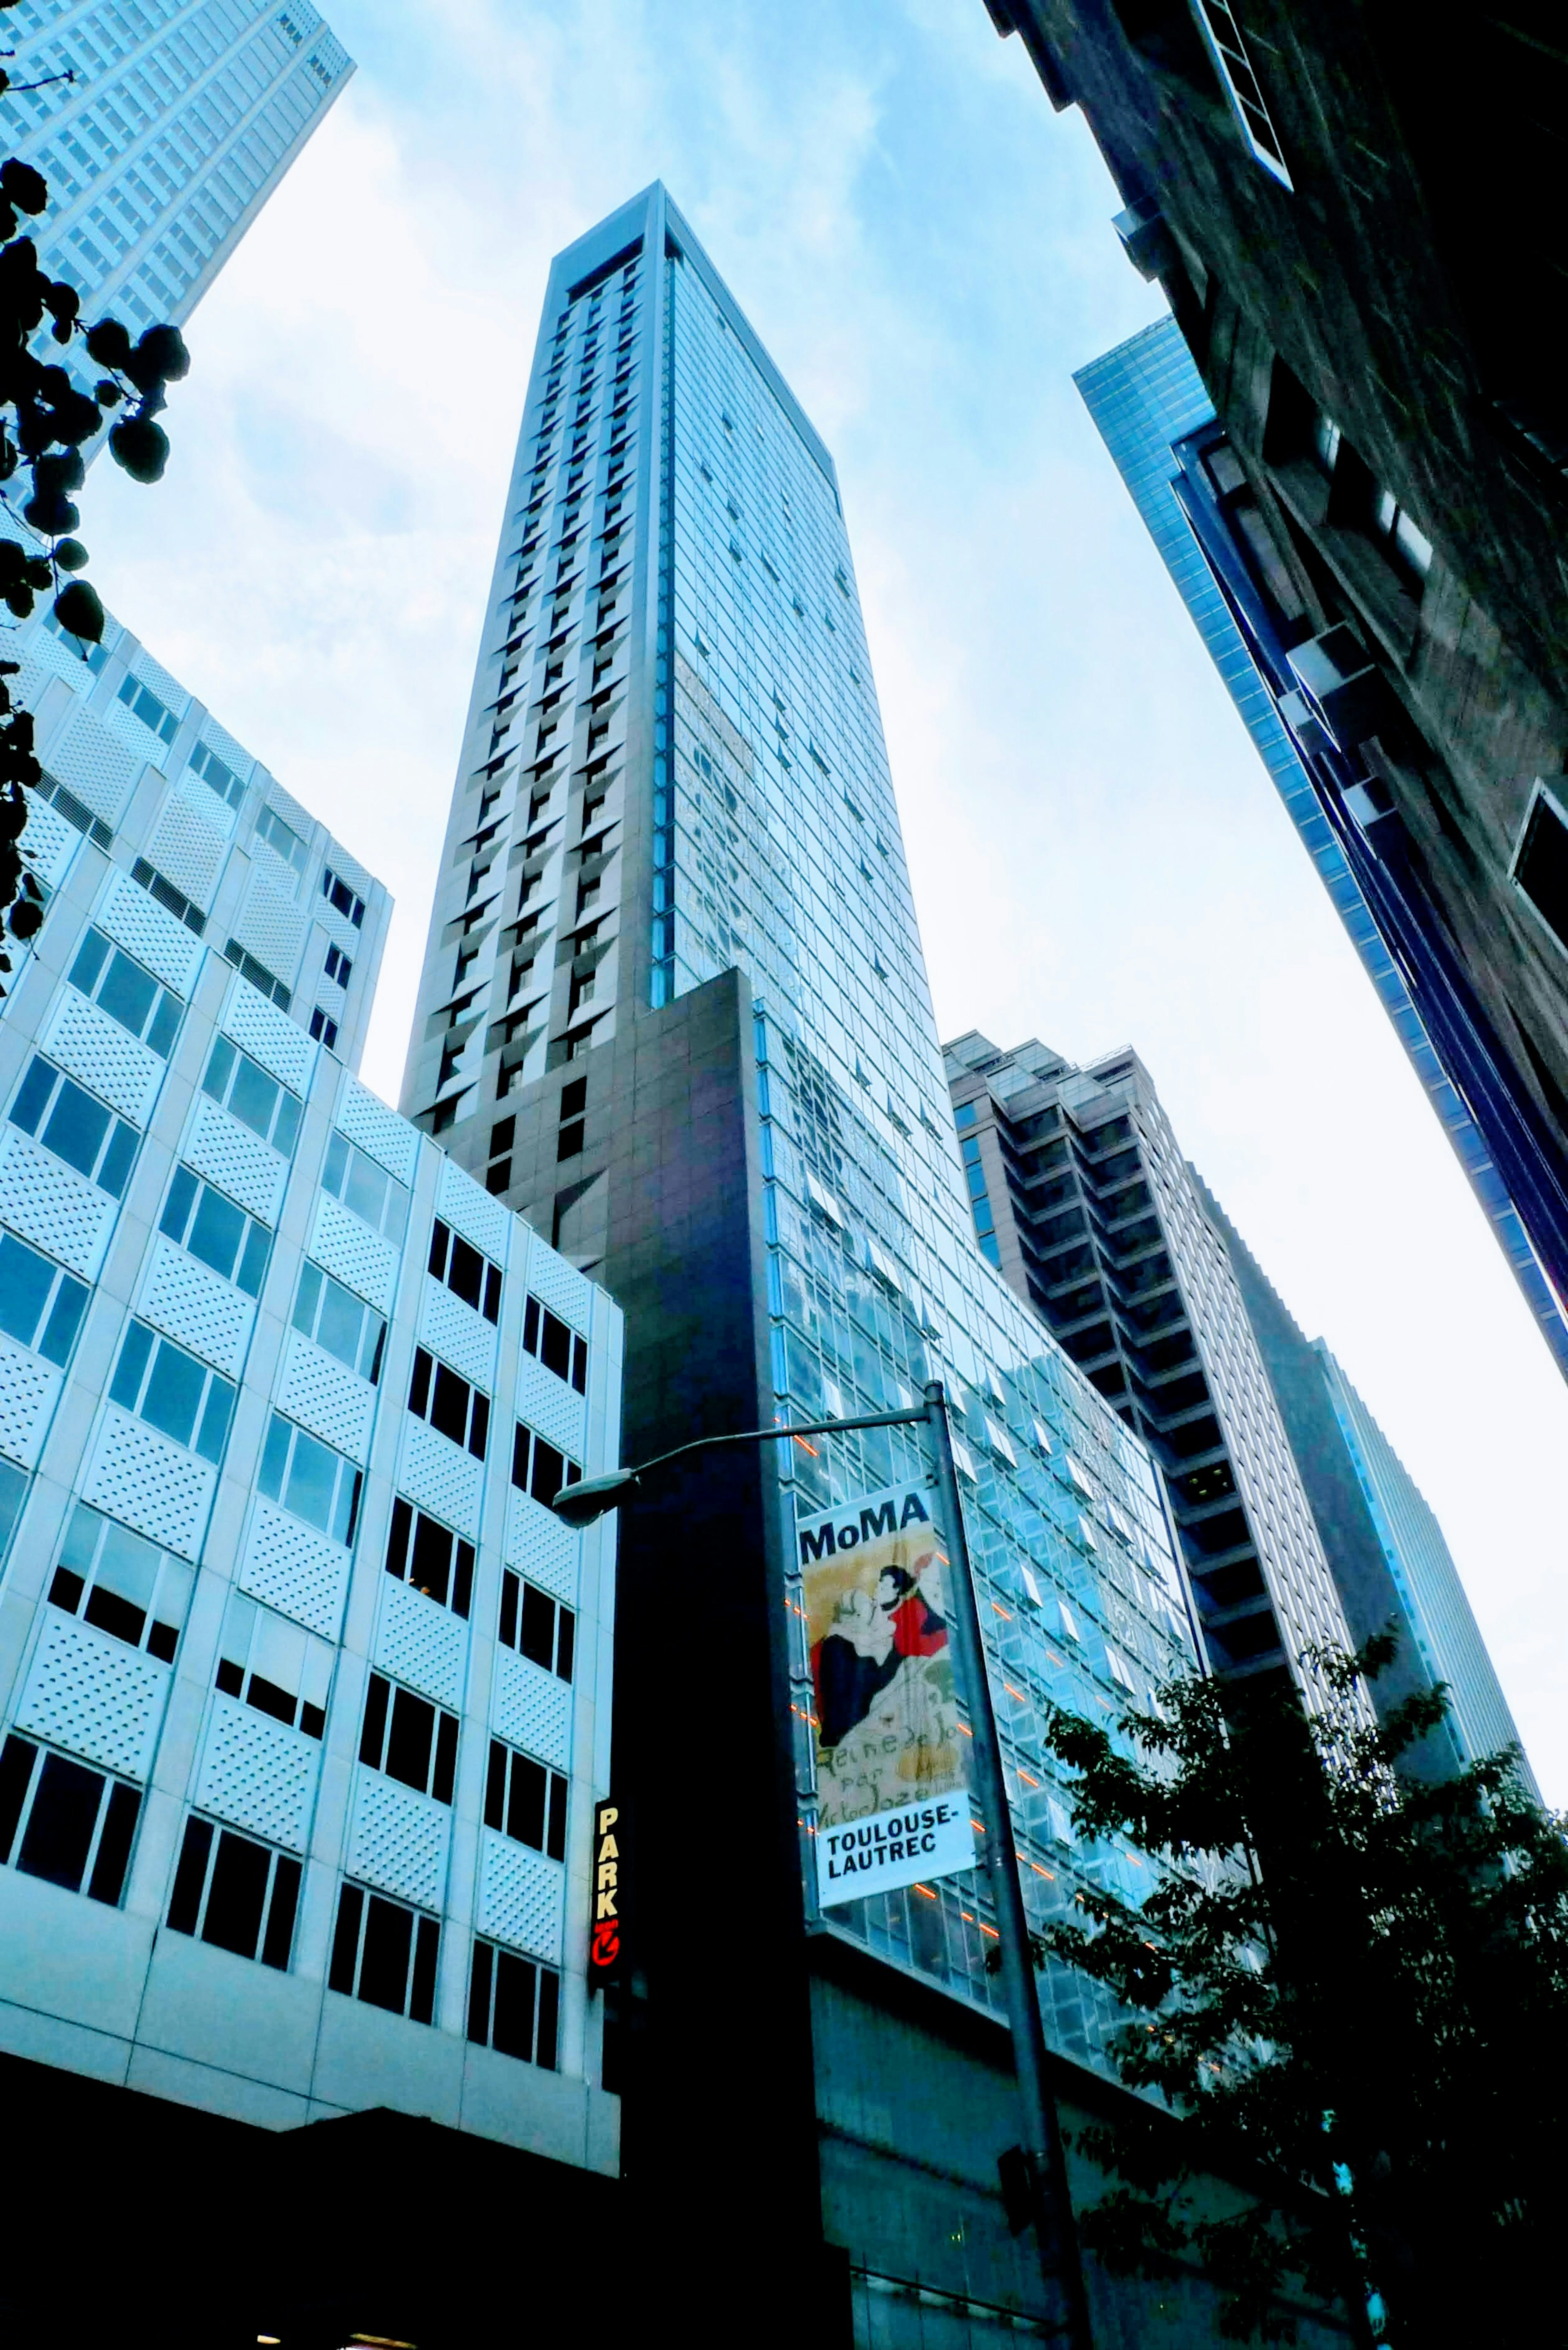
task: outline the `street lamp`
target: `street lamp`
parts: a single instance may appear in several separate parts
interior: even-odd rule
[[[893,1412],[700,1438],[639,1465],[563,1488],[549,1506],[571,1527],[584,1527],[631,1498],[648,1475],[691,1455],[722,1448],[898,1426],[925,1426],[931,1440],[938,1492],[952,1565],[951,1617],[969,1713],[984,1830],[984,1857],[998,1923],[1000,1954],[1026,2141],[1023,2151],[1032,2189],[1044,2280],[1064,2293],[1067,2304],[1066,2334],[1072,2350],[1093,2350],[1086,2298],[1071,2205],[1060,2124],[1046,2073],[1047,2059],[1028,1927],[959,1492],[943,1384],[927,1383],[923,1406]]]

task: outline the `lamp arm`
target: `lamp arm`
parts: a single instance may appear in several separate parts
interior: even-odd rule
[[[928,1415],[924,1406],[912,1409],[801,1425],[790,1425],[700,1438],[648,1461],[624,1472],[629,1479],[639,1479],[649,1472],[693,1453],[722,1447],[829,1433],[839,1433],[901,1425],[925,1425]]]

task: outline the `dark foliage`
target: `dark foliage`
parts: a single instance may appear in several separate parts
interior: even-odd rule
[[[1177,1864],[1139,1910],[1103,1894],[1081,1897],[1085,1922],[1059,1924],[1046,1939],[1059,1954],[1112,1988],[1135,2016],[1116,2051],[1127,2084],[1166,2098],[1186,2123],[1094,2132],[1091,2149],[1117,2182],[1085,2220],[1085,2239],[1113,2269],[1157,2275],[1194,2256],[1225,2292],[1225,2333],[1233,2339],[1293,2339],[1281,2293],[1340,2298],[1360,2329],[1366,2306],[1398,2350],[1568,2338],[1558,2284],[1568,2139],[1568,1861],[1562,1827],[1530,1799],[1507,1752],[1434,1785],[1401,1779],[1399,1758],[1443,1717],[1442,1694],[1410,1700],[1379,1730],[1362,1689],[1394,1653],[1385,1638],[1359,1654],[1316,1659],[1331,1702],[1314,1720],[1278,1694],[1237,1710],[1210,1681],[1179,1682],[1159,1692],[1159,1711],[1124,1718],[1134,1760],[1096,1726],[1058,1711],[1048,1733],[1055,1754],[1077,1773],[1077,1825]],[[1257,2184],[1257,2199],[1203,2217],[1190,2189],[1213,2173]]]

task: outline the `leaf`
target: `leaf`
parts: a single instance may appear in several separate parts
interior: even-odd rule
[[[18,211],[32,215],[40,214],[46,208],[48,195],[47,182],[36,169],[12,156],[0,164],[0,189],[5,197]]]
[[[44,909],[32,899],[21,899],[11,906],[7,919],[10,932],[18,939],[26,940],[35,937],[43,925]]]
[[[85,338],[88,353],[99,365],[123,370],[130,359],[131,348],[129,332],[119,320],[110,317],[99,321],[88,329]]]
[[[109,448],[118,463],[134,479],[146,484],[161,480],[169,454],[168,437],[160,426],[146,417],[130,417],[113,426],[109,435]]]
[[[77,572],[84,568],[88,559],[88,552],[79,540],[70,537],[60,538],[53,550],[53,557],[57,567],[68,573]]]
[[[55,600],[53,615],[62,629],[82,640],[101,643],[105,624],[104,610],[97,593],[88,582],[78,579],[72,581],[64,588]]]

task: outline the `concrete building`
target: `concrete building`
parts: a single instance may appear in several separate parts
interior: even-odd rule
[[[1561,1141],[1535,1107],[1460,962],[1409,889],[1410,868],[1382,811],[1311,719],[1289,660],[1293,629],[1259,532],[1258,507],[1174,318],[1149,327],[1078,372],[1075,380],[1428,1096],[1559,1367],[1568,1376],[1568,1186]]]
[[[78,2285],[80,2321],[138,2342],[265,2337],[308,2303],[337,2343],[369,2324],[393,2281],[408,2308],[494,2324],[513,2292],[501,2267],[452,2269],[442,2229],[534,2209],[564,2252],[594,2230],[618,2165],[618,2100],[600,2086],[600,2021],[585,1991],[593,1808],[608,1782],[614,1526],[571,1536],[545,1505],[561,1482],[616,1461],[622,1318],[607,1296],[354,1076],[390,908],[381,885],[117,624],[87,662],[39,617],[16,635],[44,775],[22,839],[48,903],[0,1006],[0,2064],[25,2162],[1,2304],[29,2334],[71,2266],[78,2206],[58,2181],[91,2144],[126,2191],[101,2197],[104,2234]],[[143,2180],[180,2178],[182,2250],[149,2297],[127,2286],[146,2250]],[[297,2218],[329,2181],[338,2221],[323,2232]]]
[[[1393,925],[1401,923],[1480,1014],[1478,1064],[1492,1070],[1549,1192],[1538,1207],[1504,1178],[1563,1307],[1568,1202],[1568,580],[1560,557],[1568,487],[1568,405],[1541,320],[1541,287],[1561,283],[1564,255],[1555,166],[1566,106],[1563,44],[1556,15],[1538,5],[1478,17],[1463,41],[1430,44],[1386,8],[1223,0],[986,0],[999,31],[1020,34],[1055,106],[1079,105],[1123,193],[1117,228],[1135,265],[1163,286],[1223,429],[1220,492],[1243,504],[1244,563],[1278,611],[1297,743],[1321,754],[1324,783],[1370,845],[1359,880],[1397,958]],[[1482,1125],[1479,1100],[1444,1048],[1449,1076]]]

